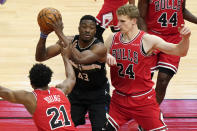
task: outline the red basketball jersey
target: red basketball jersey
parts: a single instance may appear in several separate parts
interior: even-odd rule
[[[37,89],[33,91],[37,99],[37,106],[35,111],[33,115],[33,119],[39,131],[52,131],[50,130],[59,131],[76,131],[76,129],[71,119],[70,110],[70,105],[69,101],[62,91],[53,87],[52,87],[48,90],[41,90]]]
[[[152,64],[154,58],[150,56],[146,56],[146,55],[143,50],[142,43],[142,38],[145,32],[141,31],[140,31],[136,37],[132,40],[131,41],[126,43],[122,41],[122,34],[119,32],[115,34],[113,40],[112,45],[110,50],[110,54],[111,54],[116,58],[117,64],[118,65],[110,67],[111,79],[112,85],[114,86],[116,90],[122,93],[127,94],[129,95],[142,93],[147,91],[151,89],[154,84],[152,80],[151,79],[151,75],[150,68]]]
[[[185,0],[149,0],[148,14],[146,20],[148,31],[149,33],[153,32],[153,33],[166,35],[179,33],[178,31],[178,27],[185,23],[184,22],[182,10],[183,2]]]

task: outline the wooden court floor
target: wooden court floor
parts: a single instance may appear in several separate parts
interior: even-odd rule
[[[37,42],[39,38],[40,33],[39,28],[37,22],[37,15],[39,11],[43,8],[48,7],[53,7],[58,9],[61,13],[63,17],[64,27],[64,31],[66,35],[74,35],[78,33],[78,26],[79,20],[83,15],[87,14],[96,15],[101,7],[103,2],[103,0],[38,0],[8,0],[4,5],[0,5],[0,84],[14,90],[23,89],[31,91],[32,90],[29,85],[28,72],[34,63],[36,63],[35,58],[35,50]],[[189,52],[187,56],[181,59],[180,67],[178,72],[171,81],[168,88],[166,98],[175,99],[197,99],[197,43],[197,25],[186,22],[186,25],[190,27],[192,32],[191,38],[191,42]],[[63,64],[61,57],[58,56],[45,62],[44,63],[51,67],[54,73],[51,85],[55,85],[56,83],[60,82],[65,78]],[[197,0],[187,0],[187,7],[193,14],[197,16]],[[57,39],[56,35],[52,32],[47,39],[48,45],[55,43]],[[104,33],[104,39],[111,33],[109,29]],[[109,78],[109,71],[108,76]]]

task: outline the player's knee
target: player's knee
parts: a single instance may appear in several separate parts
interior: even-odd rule
[[[168,79],[166,78],[171,79],[172,78],[175,73],[175,72],[170,69],[165,68],[161,68],[160,66],[159,71],[159,75],[160,73],[161,77]]]
[[[168,69],[162,68],[160,68],[159,71],[157,80],[159,85],[162,87],[167,87],[168,84],[172,77],[173,77],[174,73],[173,71]]]

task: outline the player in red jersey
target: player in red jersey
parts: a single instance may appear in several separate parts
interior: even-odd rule
[[[106,28],[110,27],[112,32],[117,32],[119,31],[119,27],[117,25],[118,21],[117,19],[116,10],[121,6],[129,2],[129,4],[135,4],[135,0],[104,0],[104,2],[101,9],[96,17],[97,22],[96,31],[95,37],[96,37],[102,41],[103,43],[103,32],[104,32]],[[111,98],[110,94],[110,90],[108,87],[106,90],[106,110],[108,113],[109,109],[110,100]]]
[[[75,76],[74,71],[67,57],[68,52],[63,49],[62,52],[62,56],[65,66],[66,73],[67,79],[62,82],[62,83],[57,85],[58,88],[53,87],[49,87],[48,85],[51,80],[52,74],[52,72],[50,68],[42,64],[35,64],[31,69],[29,73],[29,77],[30,79],[31,85],[34,90],[35,91],[31,92],[23,90],[13,91],[4,87],[0,86],[0,97],[1,97],[5,100],[15,103],[23,104],[28,111],[33,117],[33,119],[39,131],[75,131],[77,130],[74,125],[71,118],[70,109],[70,105],[69,101],[65,95],[66,95],[71,92],[72,88],[74,87],[75,81]]]
[[[182,37],[182,41],[177,44],[169,43],[157,36],[148,34],[144,32],[139,30],[137,24],[139,17],[139,12],[136,6],[132,5],[124,5],[117,9],[118,25],[120,28],[120,32],[114,34],[109,37],[105,43],[110,52],[107,59],[107,63],[111,66],[110,69],[112,85],[113,85],[115,89],[112,96],[110,106],[108,121],[105,126],[103,130],[111,131],[118,130],[119,127],[133,118],[139,124],[146,130],[163,131],[168,129],[163,121],[163,118],[158,104],[156,100],[155,93],[154,89],[152,88],[154,83],[151,79],[151,73],[150,68],[155,59],[153,51],[159,50],[168,54],[183,56],[186,56],[189,46],[189,39],[191,32],[187,27],[183,27],[179,30]]]
[[[97,28],[96,37],[103,41],[103,39],[102,35],[106,28],[108,28],[110,26],[112,32],[117,32],[119,31],[119,27],[117,25],[118,22],[116,14],[116,10],[121,6],[127,3],[128,1],[130,5],[131,4],[135,4],[135,0],[104,0],[104,2],[101,9],[100,10],[97,16],[96,15],[97,23]]]
[[[144,22],[140,25],[143,25],[143,29],[149,33],[152,34],[156,35],[162,38],[168,42],[171,42],[176,44],[180,42],[182,38],[180,36],[178,29],[181,25],[182,24],[184,24],[184,19],[185,19],[193,23],[197,24],[197,18],[193,15],[185,8],[185,4],[186,0],[139,0],[138,2],[138,6],[140,13],[140,14],[144,20]],[[167,87],[169,82],[175,73],[177,72],[179,63],[180,61],[180,57],[172,55],[166,54],[163,52],[157,52],[157,59],[154,64],[152,68],[151,67],[152,72],[158,68],[159,72],[157,78],[156,89],[155,87],[156,93],[157,101],[160,105],[163,100],[165,96]]]

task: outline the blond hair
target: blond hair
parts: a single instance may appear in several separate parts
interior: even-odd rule
[[[129,17],[130,19],[135,18],[137,18],[138,19],[140,15],[139,12],[138,8],[134,5],[130,4],[126,4],[118,8],[116,13],[118,14],[116,15],[125,15]]]

